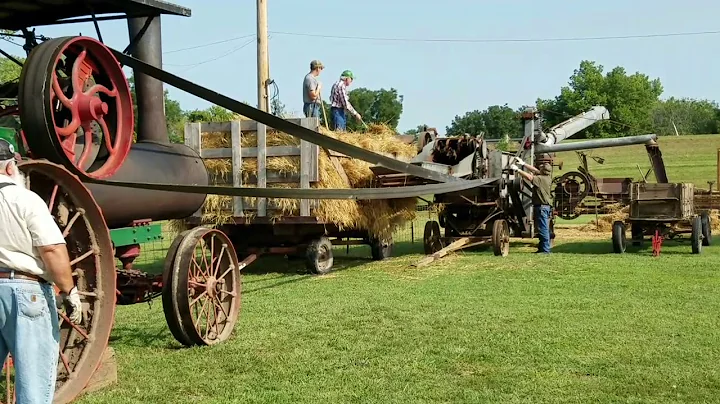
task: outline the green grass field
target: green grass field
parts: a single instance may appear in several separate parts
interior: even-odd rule
[[[509,257],[499,258],[486,251],[464,252],[419,270],[409,265],[421,257],[419,244],[405,250],[403,255],[382,263],[338,257],[339,270],[323,278],[303,274],[300,265],[276,259],[250,267],[244,278],[243,310],[233,338],[220,346],[186,349],[174,341],[165,324],[161,304],[119,307],[111,344],[115,348],[119,364],[119,384],[82,399],[81,403],[228,403],[293,403],[602,402],[717,402],[720,377],[717,368],[720,316],[718,247],[706,248],[701,256],[691,256],[688,244],[667,245],[660,258],[652,258],[647,248],[621,256],[610,253],[610,243],[604,240],[566,240],[557,244],[553,256],[541,257],[531,255],[532,245],[515,245]]]
[[[514,243],[507,258],[494,257],[489,250],[462,251],[421,269],[410,266],[422,257],[422,226],[428,214],[422,214],[414,226],[414,244],[406,231],[396,239],[395,257],[382,262],[370,261],[368,247],[352,247],[349,257],[341,246],[335,249],[335,272],[322,277],[307,275],[301,262],[272,257],[260,260],[244,270],[241,317],[231,340],[214,347],[183,348],[174,340],[166,326],[160,299],[153,303],[119,307],[110,345],[117,351],[119,383],[81,399],[80,403],[580,403],[590,402],[673,403],[720,402],[720,373],[718,369],[720,331],[719,246],[704,247],[701,255],[691,255],[689,243],[667,242],[660,257],[652,257],[648,243],[642,248],[629,247],[627,255],[613,255],[609,236],[569,231],[575,238],[565,238],[560,230],[552,256],[535,256],[533,242]],[[715,177],[719,135],[659,139],[671,181],[690,181],[703,188]],[[639,177],[636,162],[645,171],[650,165],[642,145],[592,151],[606,159],[604,166],[591,162],[591,172],[598,177]],[[144,268],[160,269],[167,240],[146,250]],[[579,165],[575,153],[561,153],[566,166],[558,175]],[[571,222],[558,220],[558,226],[581,225],[595,218],[587,215]]]
[[[720,146],[720,135],[696,135],[698,136],[660,137],[658,141],[663,157],[670,182],[693,182],[697,188],[708,189],[707,181],[717,181],[717,151]],[[607,177],[630,177],[636,180],[641,179],[641,174],[636,165],[639,165],[644,175],[650,167],[650,163],[643,145],[587,150],[588,156],[598,156],[604,158],[604,164],[600,164],[589,158],[590,173],[598,178]],[[569,171],[576,171],[580,162],[575,152],[557,153],[557,158],[563,161],[563,170],[556,170],[554,175],[558,176]],[[649,181],[654,181],[654,174],[650,173]],[[718,189],[716,184],[713,189]]]

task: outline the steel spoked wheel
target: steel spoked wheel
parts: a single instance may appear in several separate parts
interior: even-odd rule
[[[443,248],[441,236],[439,223],[436,221],[429,221],[425,224],[423,240],[424,248],[424,252],[427,256],[435,253]]]
[[[493,241],[493,251],[495,256],[501,256],[505,257],[509,254],[510,238],[510,233],[508,224],[505,219],[497,219],[493,224],[492,243]]]
[[[132,98],[127,80],[119,64],[110,50],[97,40],[87,37],[63,37],[46,41],[33,49],[22,71],[19,92],[20,116],[29,146],[35,158],[46,158],[53,162],[64,165],[76,173],[82,173],[95,178],[105,178],[115,173],[126,158],[133,141],[134,121]]]
[[[68,403],[81,393],[100,363],[108,342],[114,319],[115,299],[115,278],[111,239],[102,214],[90,193],[78,179],[61,166],[41,161],[33,161],[20,163],[20,169],[26,176],[26,184],[46,201],[48,208],[65,237],[73,271],[73,276],[83,303],[83,322],[77,326],[70,322],[63,310],[58,310],[60,326],[60,357],[58,363],[56,387],[54,403]],[[6,369],[8,396],[12,387],[8,376],[10,369]]]
[[[171,268],[169,290],[163,292],[163,298],[169,297],[170,305],[164,307],[166,317],[174,318],[168,324],[172,331],[174,326],[179,327],[179,333],[173,332],[177,340],[185,345],[213,345],[226,340],[231,335],[239,315],[241,300],[241,291],[240,268],[235,250],[229,238],[220,230],[197,227],[185,233],[178,245]]]

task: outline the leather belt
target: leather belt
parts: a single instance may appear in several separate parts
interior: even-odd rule
[[[31,274],[20,273],[14,270],[7,271],[5,270],[0,270],[0,279],[12,279],[29,280],[36,281],[42,283],[48,283],[45,279],[39,276]]]

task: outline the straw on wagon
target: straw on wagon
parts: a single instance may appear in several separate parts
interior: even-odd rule
[[[414,197],[404,199],[363,201],[341,200],[320,200],[311,213],[324,223],[332,223],[343,229],[353,229],[366,230],[374,237],[387,237],[398,227],[416,217],[416,201]],[[312,188],[365,188],[373,186],[373,175],[370,169],[371,164],[360,160],[343,157],[339,159],[348,179],[348,185],[333,165],[327,152],[320,148],[318,165],[319,181],[311,184]],[[393,154],[396,158],[408,160],[417,154],[415,146],[402,143],[394,137],[395,132],[384,125],[369,125],[369,130],[364,133],[337,133],[320,128],[323,134],[372,151]],[[232,197],[208,195],[202,209],[202,223],[210,225],[217,225],[232,222]],[[204,159],[213,184],[223,185],[232,183],[232,165],[230,159]],[[275,218],[283,216],[294,216],[299,214],[299,200],[268,198],[268,206],[275,204],[275,210],[268,209],[268,216]],[[299,157],[267,157],[266,166],[268,170],[275,170],[281,173],[299,173],[300,169]],[[202,140],[202,148],[231,148],[230,133],[203,133]],[[268,130],[266,137],[267,146],[287,146],[300,144],[299,139],[285,133]],[[243,158],[241,171],[244,187],[254,187],[254,184],[247,184],[248,180],[257,173],[257,160],[252,158]],[[241,147],[255,147],[257,143],[256,133],[243,133]],[[299,183],[268,184],[268,187],[293,188],[299,187]],[[254,212],[247,209],[244,214],[252,220]],[[246,198],[247,202],[254,203],[253,198]]]

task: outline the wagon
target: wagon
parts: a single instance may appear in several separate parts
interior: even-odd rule
[[[647,236],[651,237],[653,256],[660,255],[663,240],[674,239],[682,240],[684,235],[689,235],[692,254],[700,254],[703,246],[709,246],[712,240],[711,219],[707,212],[697,213],[694,208],[694,185],[690,183],[655,183],[635,182],[630,185],[630,197],[629,214],[627,219],[615,221],[612,227],[612,244],[614,253],[624,253],[627,247],[626,230],[630,226],[631,234],[631,243],[636,246],[641,246]]]

